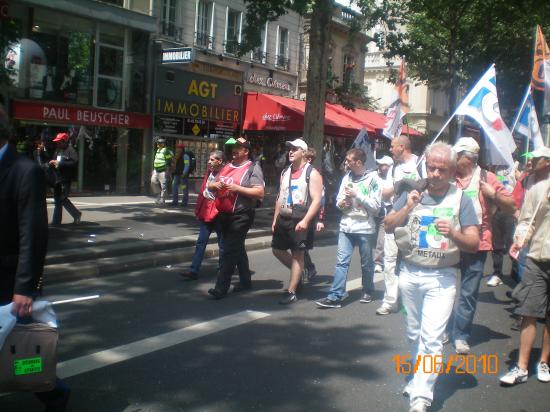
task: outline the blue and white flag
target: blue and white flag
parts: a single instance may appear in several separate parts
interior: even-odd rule
[[[358,148],[363,150],[366,154],[366,163],[365,161],[366,170],[376,169],[376,155],[372,148],[372,144],[370,141],[367,130],[364,128],[362,128],[356,137],[351,147],[352,148]]]
[[[500,112],[496,87],[496,77],[494,63],[468,94],[456,110],[454,114],[469,116],[479,123],[487,138],[486,141],[492,165],[504,165],[510,168],[514,165],[512,152],[517,148],[511,133],[501,117]]]
[[[518,123],[516,129],[517,133],[523,136],[523,138],[527,140],[528,144],[524,145],[527,151],[531,151],[540,147],[544,146],[544,144],[540,130],[534,103],[530,89],[527,91],[527,98],[519,117]]]

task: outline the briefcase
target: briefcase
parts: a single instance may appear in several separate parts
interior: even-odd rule
[[[43,392],[55,389],[56,380],[58,329],[38,322],[29,324],[16,324],[11,332],[7,337],[0,351],[0,392],[19,391]]]

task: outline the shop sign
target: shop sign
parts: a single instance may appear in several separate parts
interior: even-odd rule
[[[165,134],[183,134],[183,118],[164,116],[155,116],[155,131]]]
[[[191,136],[203,137],[207,135],[208,131],[208,122],[204,120],[196,119],[184,119],[184,134]]]
[[[162,56],[161,60],[163,64],[168,63],[189,63],[192,61],[193,53],[193,48],[189,47],[183,47],[181,48],[174,48],[166,49],[162,50]]]
[[[23,120],[34,120],[49,123],[55,123],[88,125],[121,128],[128,128],[145,129],[151,127],[151,116],[140,113],[124,112],[109,110],[103,110],[91,107],[77,106],[73,106],[36,102],[29,102],[15,101],[12,106],[13,118]]]
[[[234,122],[225,122],[218,121],[214,122],[210,122],[210,138],[227,138],[235,136],[238,134],[238,123]]]
[[[282,90],[290,92],[291,90],[291,86],[290,82],[277,80],[272,77],[266,77],[262,76],[255,72],[250,72],[247,77],[247,83],[254,84],[269,88]]]
[[[8,18],[9,16],[9,7],[7,2],[6,1],[2,1],[0,0],[0,20],[4,20]]]

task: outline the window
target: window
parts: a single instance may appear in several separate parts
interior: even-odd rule
[[[197,14],[195,34],[195,44],[196,46],[208,49],[213,49],[213,44],[214,40],[213,33],[213,24],[214,12],[213,3],[205,0],[197,0]]]
[[[175,18],[176,6],[176,0],[162,0],[161,4],[162,8],[161,13],[161,26],[162,34],[165,35],[174,37],[176,34]]]
[[[226,40],[225,38],[225,52],[229,54],[237,54],[241,38],[241,22],[242,12],[234,10],[228,8],[227,11]]]
[[[342,75],[343,73],[343,86],[345,90],[349,90],[354,80],[354,76],[355,60],[353,55],[347,54],[344,55],[343,68]]]
[[[288,30],[285,28],[279,27],[278,30],[277,53],[275,61],[275,65],[279,68],[289,71],[290,60],[288,59],[289,37]]]
[[[267,55],[267,30],[268,24],[267,21],[264,29],[263,27],[260,34],[262,45],[252,50],[251,55],[251,59],[256,62],[264,64],[266,63]]]
[[[102,107],[118,109],[122,109],[123,95],[124,61],[125,61],[124,44],[125,40],[124,29],[119,27],[105,25],[101,25],[100,32],[98,50],[97,82],[96,103],[98,107]]]

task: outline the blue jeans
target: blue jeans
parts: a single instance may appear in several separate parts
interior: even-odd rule
[[[174,175],[172,181],[172,204],[177,206],[179,198],[179,188],[181,185],[182,191],[182,206],[188,206],[188,201],[189,193],[188,184],[189,178],[182,175]]]
[[[457,304],[453,314],[451,335],[453,340],[461,340],[468,341],[471,334],[471,329],[476,310],[481,279],[482,279],[484,266],[487,255],[487,251],[481,251],[473,254],[469,253],[461,253],[460,269],[461,271],[461,281],[460,292]]]
[[[195,252],[193,256],[191,265],[188,271],[195,273],[199,273],[200,268],[203,260],[207,244],[212,231],[216,232],[218,241],[219,251],[218,271],[221,269],[222,257],[224,250],[224,243],[219,220],[217,218],[213,221],[208,223],[200,220],[199,235],[196,244]]]
[[[353,252],[354,246],[358,247],[361,259],[362,279],[363,292],[369,293],[374,290],[374,285],[373,281],[374,273],[374,263],[372,257],[372,249],[375,239],[375,234],[347,233],[339,232],[337,256],[337,262],[335,267],[334,278],[328,297],[331,300],[340,300],[345,297],[347,276]]]

